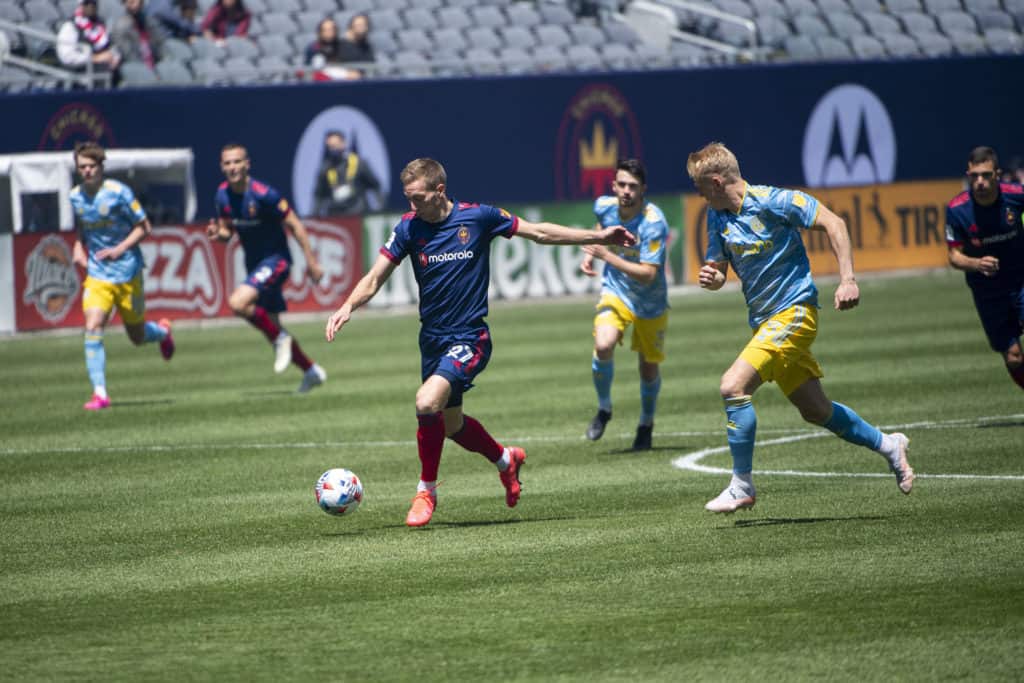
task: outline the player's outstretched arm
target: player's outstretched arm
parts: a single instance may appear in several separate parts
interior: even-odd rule
[[[306,228],[294,211],[290,211],[284,219],[284,225],[293,235],[303,251],[307,266],[307,273],[313,282],[319,282],[323,275],[323,271],[316,258],[312,250],[311,245]]]
[[[586,230],[568,227],[551,223],[531,223],[520,218],[516,234],[541,244],[562,244],[566,245],[609,244],[623,246],[632,246],[636,241],[635,236],[622,226],[613,226],[596,230]]]
[[[993,277],[999,270],[999,259],[991,255],[987,255],[977,258],[968,256],[962,252],[962,248],[951,246],[948,253],[948,259],[951,266],[956,269],[967,272],[978,272],[987,277]]]
[[[336,334],[349,320],[355,310],[371,300],[395,270],[396,264],[383,255],[379,255],[372,267],[359,281],[342,306],[330,316],[326,324],[325,335],[328,342],[333,341]]]
[[[653,282],[657,276],[659,265],[652,263],[634,262],[626,260],[603,245],[586,245],[582,248],[591,261],[596,258],[602,260],[643,285],[647,285]]]
[[[832,250],[839,267],[840,282],[835,292],[834,303],[836,310],[846,310],[857,306],[859,302],[859,287],[855,279],[852,256],[852,249],[846,224],[844,220],[822,204],[819,207],[813,228],[823,230],[827,233]]]
[[[728,261],[721,262],[707,261],[701,268],[698,274],[698,281],[701,287],[713,291],[720,289],[725,283],[727,279],[728,269]]]

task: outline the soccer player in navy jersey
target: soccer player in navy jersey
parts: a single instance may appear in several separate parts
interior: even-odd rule
[[[244,146],[232,143],[224,146],[221,153],[221,169],[226,179],[218,188],[215,198],[217,218],[209,221],[207,232],[209,238],[227,242],[236,233],[243,247],[248,278],[229,295],[229,306],[235,314],[243,318],[263,333],[275,348],[274,372],[283,373],[292,362],[304,373],[297,392],[305,393],[325,382],[326,372],[304,354],[298,343],[281,325],[278,315],[287,308],[281,291],[289,276],[292,260],[284,227],[292,233],[304,253],[308,275],[314,283],[322,278],[322,270],[312,250],[306,229],[284,197],[273,187],[250,177],[250,161]]]
[[[497,237],[509,238],[518,235],[542,244],[633,244],[633,236],[620,225],[595,231],[574,229],[549,223],[530,223],[499,208],[456,201],[446,195],[446,173],[439,161],[423,158],[411,161],[399,176],[412,211],[403,216],[367,274],[360,280],[346,301],[326,322],[326,337],[329,342],[350,319],[354,310],[370,301],[405,256],[409,256],[419,289],[421,371],[422,383],[414,399],[418,423],[417,442],[421,468],[420,481],[405,523],[416,528],[429,523],[437,503],[436,484],[444,438],[449,437],[465,449],[479,453],[497,466],[508,507],[516,506],[521,492],[519,474],[527,455],[522,448],[500,445],[477,420],[463,413],[463,394],[488,364],[492,346],[487,324],[490,244]]]
[[[948,204],[946,212],[946,233],[949,261],[952,267],[963,271],[991,348],[1003,356],[1005,365],[1014,382],[1024,389],[1024,360],[1020,340],[1024,324],[1024,230],[1021,225],[1024,208],[1024,187],[1017,184],[999,183],[1000,172],[997,154],[991,147],[977,147],[968,155],[967,174],[970,189],[959,194]]]
[[[612,414],[611,389],[614,375],[614,352],[629,325],[633,325],[631,349],[638,352],[640,381],[641,412],[632,449],[647,450],[652,447],[652,433],[657,400],[661,385],[659,366],[665,360],[664,343],[668,317],[667,285],[664,268],[667,250],[668,225],[659,207],[645,200],[646,170],[638,159],[619,160],[612,184],[613,195],[600,197],[595,201],[594,210],[599,226],[622,225],[636,236],[636,246],[628,248],[610,248],[600,245],[586,246],[581,271],[594,277],[593,259],[606,261],[602,276],[602,289],[594,322],[593,336],[595,341],[592,362],[592,376],[598,399],[598,411],[587,428],[586,437],[591,440],[600,439]]]
[[[844,440],[873,450],[885,457],[902,493],[910,494],[915,476],[906,456],[909,439],[901,433],[885,434],[862,418],[850,408],[827,398],[819,379],[824,375],[810,349],[817,333],[818,294],[800,232],[803,228],[825,231],[839,266],[840,280],[833,299],[836,310],[848,310],[859,304],[859,289],[854,276],[851,248],[845,221],[805,192],[749,184],[741,177],[737,157],[721,143],[712,143],[688,156],[687,171],[699,193],[708,202],[706,263],[698,273],[699,284],[707,290],[718,290],[724,285],[730,265],[737,272],[748,307],[753,337],[721,379],[720,388],[727,417],[727,438],[733,461],[733,475],[729,485],[704,507],[711,512],[729,512],[754,506],[756,498],[752,477],[752,461],[757,421],[751,395],[766,381],[774,381],[807,421],[825,427]]]

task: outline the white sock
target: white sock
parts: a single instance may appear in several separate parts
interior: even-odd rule
[[[500,472],[506,471],[510,465],[511,461],[511,456],[510,452],[508,448],[504,448],[502,455],[495,463]]]
[[[98,396],[104,399],[108,398],[107,392],[105,386],[100,385],[94,387],[94,395]]]
[[[737,474],[733,472],[731,483],[730,481],[730,486],[734,486],[752,495],[755,490],[752,481],[752,473]]]
[[[420,480],[417,487],[417,492],[428,491],[433,491],[436,487],[436,480],[428,482]]]
[[[891,461],[898,449],[898,442],[889,434],[883,433],[881,442],[878,449],[879,453]]]

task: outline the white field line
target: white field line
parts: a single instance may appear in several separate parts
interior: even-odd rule
[[[885,426],[886,431],[908,429],[949,429],[967,426],[978,426],[1003,420],[1024,419],[1024,414],[956,419],[938,422],[927,421],[897,425]],[[671,464],[678,469],[711,474],[732,474],[731,469],[712,467],[700,464],[705,457],[730,451],[726,445],[702,449],[674,459]],[[891,473],[855,473],[800,471],[796,470],[754,470],[755,475],[770,475],[810,477],[886,478],[891,477]],[[1024,475],[936,474],[928,474],[917,472],[915,476],[936,479],[958,479],[1024,481]],[[811,439],[834,436],[831,432],[824,430],[812,431],[756,442],[757,447],[777,445]]]

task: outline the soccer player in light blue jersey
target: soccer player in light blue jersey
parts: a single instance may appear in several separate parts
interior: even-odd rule
[[[646,200],[646,170],[638,159],[619,160],[612,184],[613,196],[602,196],[595,201],[594,210],[599,227],[622,225],[636,236],[636,245],[628,247],[606,247],[602,245],[587,245],[581,270],[589,276],[597,275],[592,265],[596,258],[604,261],[601,297],[597,305],[593,334],[595,342],[592,363],[593,380],[598,400],[598,411],[586,430],[587,439],[600,439],[612,414],[611,388],[614,375],[614,350],[622,341],[626,329],[633,324],[631,350],[638,352],[640,383],[641,411],[632,450],[647,450],[651,448],[655,409],[661,385],[659,366],[665,359],[664,344],[668,313],[667,288],[664,268],[668,233],[667,223],[660,209]]]
[[[434,159],[422,158],[409,162],[399,176],[411,210],[403,216],[366,275],[362,277],[342,306],[329,317],[325,329],[326,340],[332,341],[356,310],[371,300],[405,257],[409,257],[419,291],[421,374],[422,383],[415,396],[420,480],[405,523],[412,528],[429,524],[437,504],[436,488],[444,440],[448,437],[467,450],[481,454],[497,467],[508,508],[516,506],[521,494],[520,472],[527,455],[522,448],[499,444],[480,422],[463,412],[463,397],[491,359],[492,341],[487,323],[491,241],[500,238],[522,237],[541,244],[633,244],[635,238],[622,226],[609,226],[596,231],[575,229],[549,223],[532,223],[493,206],[458,201],[447,196],[447,175],[442,165]]]
[[[93,396],[83,407],[91,412],[108,408],[111,403],[106,387],[105,371],[106,359],[103,337],[105,328],[115,307],[120,314],[129,339],[136,345],[158,341],[163,358],[170,360],[175,348],[168,319],[163,319],[156,323],[145,321],[145,306],[142,270],[144,266],[139,244],[152,230],[149,220],[129,187],[118,181],[104,177],[105,151],[94,141],[76,144],[73,160],[82,182],[71,190],[70,199],[78,234],[73,250],[74,263],[87,271],[83,294],[83,311],[85,319],[85,354],[87,371],[93,386]]]
[[[736,156],[721,143],[714,142],[688,156],[687,171],[699,194],[708,202],[706,262],[698,274],[701,287],[716,291],[725,284],[730,264],[740,278],[754,335],[721,380],[720,387],[727,417],[727,437],[733,461],[733,475],[729,485],[704,507],[716,513],[754,507],[756,495],[752,479],[752,461],[757,420],[752,401],[753,392],[766,381],[775,381],[808,422],[825,427],[846,441],[874,450],[885,457],[902,493],[910,494],[915,475],[907,460],[908,437],[900,433],[884,434],[848,407],[827,398],[819,379],[824,375],[810,350],[817,333],[818,298],[800,231],[805,228],[825,231],[839,266],[840,280],[833,299],[836,310],[848,310],[859,304],[859,289],[854,276],[850,243],[845,222],[812,196],[797,191],[748,184],[741,176]]]

